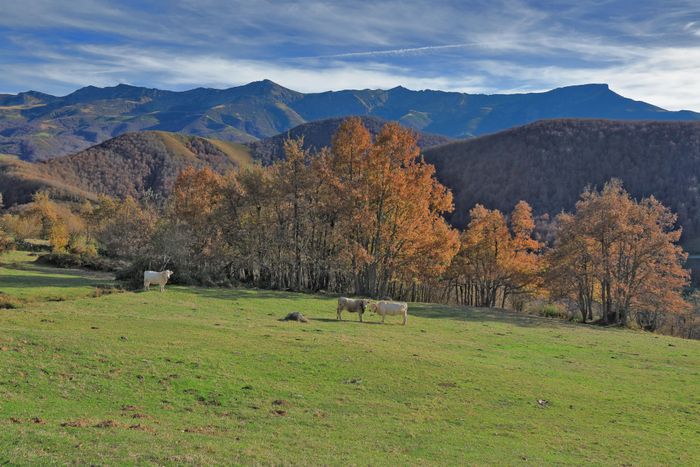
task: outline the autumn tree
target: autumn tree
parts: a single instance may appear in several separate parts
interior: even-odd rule
[[[216,217],[223,195],[223,177],[208,168],[198,169],[190,167],[182,171],[176,179],[166,209],[167,225],[163,225],[156,233],[154,240],[159,253],[165,257],[164,262],[171,261],[182,268],[181,274],[186,269],[197,279],[201,281],[208,280],[219,272],[222,262],[222,231]]]
[[[451,266],[450,275],[455,282],[458,301],[475,306],[496,306],[499,302],[503,308],[508,297],[518,293],[526,293],[532,291],[537,285],[541,265],[538,253],[542,245],[532,238],[534,223],[530,206],[522,200],[516,206],[510,217],[510,229],[507,218],[500,211],[488,209],[481,205],[476,205],[470,212],[470,222],[460,237],[460,249]]]
[[[686,255],[677,243],[682,231],[675,228],[676,216],[653,197],[637,201],[632,199],[618,180],[611,180],[599,191],[588,189],[584,191],[573,215],[564,214],[559,217],[559,229],[556,246],[551,256],[552,275],[562,278],[553,283],[553,292],[566,294],[577,301],[584,320],[592,318],[592,306],[594,301],[600,304],[603,322],[629,325],[639,312],[682,311],[687,307],[682,297],[682,289],[688,284],[689,274],[683,267]]]
[[[9,235],[4,231],[2,219],[0,219],[0,253],[1,253],[7,250],[12,246],[13,242]],[[3,207],[3,196],[0,192],[0,211]]]
[[[348,119],[333,138],[333,146],[313,154],[304,149],[303,140],[290,140],[285,143],[285,158],[267,167],[255,166],[221,177],[205,170],[186,170],[178,177],[167,205],[166,227],[173,244],[158,246],[158,234],[154,238],[155,250],[162,252],[170,248],[171,256],[185,258],[181,267],[203,278],[201,266],[211,274],[230,282],[243,281],[262,287],[302,290],[325,290],[348,291],[377,296],[389,293],[404,296],[419,285],[428,290],[427,283],[436,280],[448,266],[457,249],[458,237],[442,216],[453,208],[451,193],[434,179],[434,168],[421,160],[414,133],[392,124],[385,126],[374,143],[359,119]],[[182,250],[172,252],[177,244]]]
[[[130,259],[145,256],[150,247],[155,228],[157,216],[155,212],[141,206],[137,201],[130,197],[120,200],[105,196],[101,196],[93,208],[84,212],[86,220],[86,233],[97,242],[101,253],[107,256]]]
[[[451,192],[434,179],[434,167],[423,161],[417,146],[415,134],[395,123],[389,123],[384,126],[374,142],[370,144],[367,131],[358,119],[348,119],[341,126],[333,142],[330,164],[334,169],[326,172],[327,182],[337,190],[338,202],[342,209],[339,219],[341,231],[349,232],[346,238],[348,255],[353,272],[356,293],[378,296],[387,294],[392,283],[409,283],[429,276],[435,277],[445,271],[457,250],[457,233],[448,227],[442,215],[453,209]]]

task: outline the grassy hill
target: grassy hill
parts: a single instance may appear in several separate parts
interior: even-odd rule
[[[95,297],[95,285],[105,285],[105,279],[74,271],[37,269],[24,253],[0,256],[0,291],[11,296],[22,294],[24,306],[0,310],[0,463],[21,464],[73,463],[206,464],[421,464],[697,465],[700,461],[700,343],[644,333],[579,326],[498,311],[411,304],[408,327],[400,326],[398,317],[381,326],[375,316],[363,323],[335,320],[335,298],[269,291],[169,287],[166,293],[119,293]],[[295,309],[312,318],[310,323],[281,322],[277,319]]]
[[[38,191],[49,191],[55,199],[65,201],[78,201],[97,198],[95,194],[75,186],[72,182],[64,180],[52,173],[46,165],[38,164],[22,161],[13,156],[3,155],[0,159],[0,193],[3,197],[3,205],[7,207],[28,202],[32,199],[32,195]]]
[[[50,191],[57,199],[77,200],[95,197],[97,193],[121,197],[129,195],[139,197],[148,192],[161,196],[166,196],[179,172],[188,166],[201,167],[207,166],[221,173],[251,164],[250,149],[240,144],[165,132],[138,132],[124,134],[76,154],[40,163],[28,163],[9,157],[0,157],[0,191],[3,195],[6,205],[20,204],[29,201],[32,193],[42,189]]]

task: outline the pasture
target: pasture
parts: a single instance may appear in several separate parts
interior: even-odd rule
[[[166,292],[101,294],[95,290],[111,281],[104,275],[34,266],[26,252],[0,256],[0,292],[16,300],[16,309],[0,309],[0,464],[119,463],[171,464],[198,463],[429,465],[433,464],[525,464],[700,465],[700,342],[616,329],[586,327],[499,311],[410,304],[408,326],[403,327],[399,316],[387,317],[387,325],[368,312],[360,324],[355,314],[344,314],[344,321],[337,323],[335,297],[266,291],[168,287]],[[277,321],[290,311],[300,311],[312,321],[307,324]]]

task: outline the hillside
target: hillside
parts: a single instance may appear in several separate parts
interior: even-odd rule
[[[125,134],[75,154],[39,163],[29,163],[6,157],[0,159],[0,190],[7,206],[29,201],[31,194],[40,189],[48,190],[58,199],[94,198],[96,193],[122,197],[127,195],[140,197],[148,193],[158,196],[166,195],[179,172],[188,166],[201,167],[207,166],[221,173],[252,163],[248,148],[239,144],[163,132],[139,132]]]
[[[572,210],[582,190],[589,184],[601,187],[606,180],[615,177],[623,181],[626,189],[635,197],[654,196],[678,213],[686,241],[700,235],[700,123],[684,122],[628,122],[597,120],[548,120],[470,140],[452,143],[425,151],[426,160],[436,165],[438,178],[453,190],[456,207],[452,222],[462,227],[467,220],[468,210],[477,202],[509,212],[518,201],[524,199],[531,203],[536,213],[556,214],[562,210]]]
[[[278,135],[255,142],[246,144],[251,150],[251,154],[253,158],[267,164],[273,161],[284,157],[284,141],[289,138],[295,139],[304,137],[304,147],[312,152],[331,145],[332,138],[345,118],[332,118],[303,124]],[[454,141],[447,137],[416,131],[419,146],[424,149]],[[365,127],[369,130],[372,135],[377,135],[387,121],[381,118],[365,116],[361,118]]]
[[[388,90],[350,90],[305,94],[290,90],[267,80],[227,89],[199,88],[181,92],[167,91],[124,85],[102,88],[88,86],[61,98],[33,91],[13,95],[0,95],[0,153],[14,154],[25,160],[41,160],[74,153],[124,133],[145,130],[160,130],[238,142],[253,142],[285,132],[301,124],[317,120],[355,115],[373,116],[388,120],[396,120],[407,126],[426,132],[456,138],[470,137],[499,131],[545,118],[577,117],[634,120],[700,120],[700,114],[686,111],[671,112],[649,104],[625,98],[601,84],[566,87],[541,93],[490,95],[425,90],[414,91],[399,87]]]
[[[2,195],[4,207],[10,207],[14,205],[29,202],[36,191],[47,191],[51,193],[53,198],[62,201],[81,201],[87,199],[95,199],[96,195],[63,180],[51,173],[45,165],[26,162],[6,155],[0,157],[0,194]]]
[[[389,317],[383,326],[377,316],[336,321],[335,297],[260,290],[168,287],[166,291],[109,293],[109,281],[90,273],[37,266],[25,251],[0,256],[0,296],[18,308],[0,309],[0,464],[23,465],[65,464],[330,465],[699,465],[700,342],[625,330],[578,325],[502,311],[410,303],[408,326],[401,326],[399,317]],[[303,310],[310,324],[277,321],[291,310]]]

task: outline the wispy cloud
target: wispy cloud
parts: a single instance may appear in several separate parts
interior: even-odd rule
[[[515,0],[472,0],[468,2],[415,0],[360,0],[356,2],[244,0],[156,0],[152,2],[113,2],[106,0],[73,0],[67,3],[50,0],[24,0],[20,2],[5,2],[0,20],[0,91],[16,92],[30,88],[62,94],[87,84],[112,85],[120,82],[175,89],[198,86],[226,87],[265,78],[304,92],[346,88],[384,88],[397,86],[478,92],[532,91],[585,82],[606,82],[622,94],[673,109],[686,108],[700,110],[700,83],[696,78],[700,70],[700,12],[692,0],[638,0],[632,7],[627,0],[606,0],[594,2]]]

